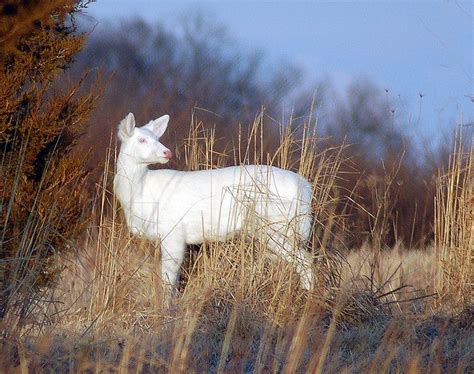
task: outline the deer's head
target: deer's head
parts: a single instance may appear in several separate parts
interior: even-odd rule
[[[160,138],[167,128],[169,120],[169,115],[164,115],[140,127],[136,127],[134,116],[131,112],[120,122],[118,129],[118,136],[122,144],[121,152],[123,152],[134,159],[137,163],[146,164],[152,164],[156,163],[165,164],[172,158],[172,152],[160,142]]]

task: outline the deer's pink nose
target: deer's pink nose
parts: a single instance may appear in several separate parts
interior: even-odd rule
[[[168,160],[172,158],[172,152],[170,150],[167,150],[163,151],[165,158],[169,159]]]

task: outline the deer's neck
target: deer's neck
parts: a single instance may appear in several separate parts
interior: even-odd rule
[[[117,159],[116,170],[114,181],[114,187],[121,203],[127,205],[132,202],[135,198],[141,194],[146,175],[149,171],[149,170],[146,164],[137,163],[133,156],[121,151]]]

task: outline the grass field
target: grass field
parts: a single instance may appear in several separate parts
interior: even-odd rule
[[[344,162],[339,149],[320,149],[316,135],[308,128],[292,131],[287,127],[282,129],[281,146],[271,155],[263,153],[263,141],[257,120],[247,137],[250,141],[224,155],[213,152],[213,136],[197,126],[191,128],[187,146],[180,152],[189,170],[220,166],[233,155],[235,163],[270,163],[298,171],[311,180],[315,190],[313,212],[315,220],[311,245],[316,273],[316,286],[310,293],[302,290],[297,276],[289,264],[269,262],[264,254],[265,248],[250,231],[224,243],[206,242],[199,248],[191,248],[181,275],[179,291],[169,307],[163,305],[163,292],[159,271],[159,252],[154,244],[130,237],[118,204],[109,187],[112,168],[106,168],[95,204],[93,218],[83,237],[71,243],[73,255],[55,258],[58,273],[55,285],[37,305],[18,337],[4,344],[1,367],[8,372],[286,372],[356,372],[365,373],[472,372],[474,368],[474,349],[472,289],[473,229],[473,152],[457,143],[448,173],[439,176],[437,197],[436,242],[424,249],[409,249],[400,244],[393,248],[383,248],[384,209],[374,212],[375,223],[371,241],[360,248],[346,248],[340,243],[344,233],[344,212],[339,209],[343,196],[337,187],[340,166]]]

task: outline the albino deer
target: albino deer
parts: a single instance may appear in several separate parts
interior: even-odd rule
[[[114,189],[124,211],[127,224],[132,234],[142,236],[152,241],[161,239],[161,268],[162,278],[172,289],[175,285],[187,244],[199,244],[206,240],[224,240],[245,228],[250,227],[265,240],[272,258],[279,257],[292,263],[300,276],[302,285],[306,289],[310,289],[312,284],[311,256],[302,246],[309,238],[312,220],[311,211],[312,187],[306,179],[295,173],[275,167],[254,165],[230,167],[220,169],[199,171],[149,170],[148,165],[157,163],[165,164],[172,158],[172,152],[158,141],[168,126],[169,116],[165,115],[141,127],[135,127],[134,115],[130,113],[119,123],[118,136],[121,142],[114,181]]]

